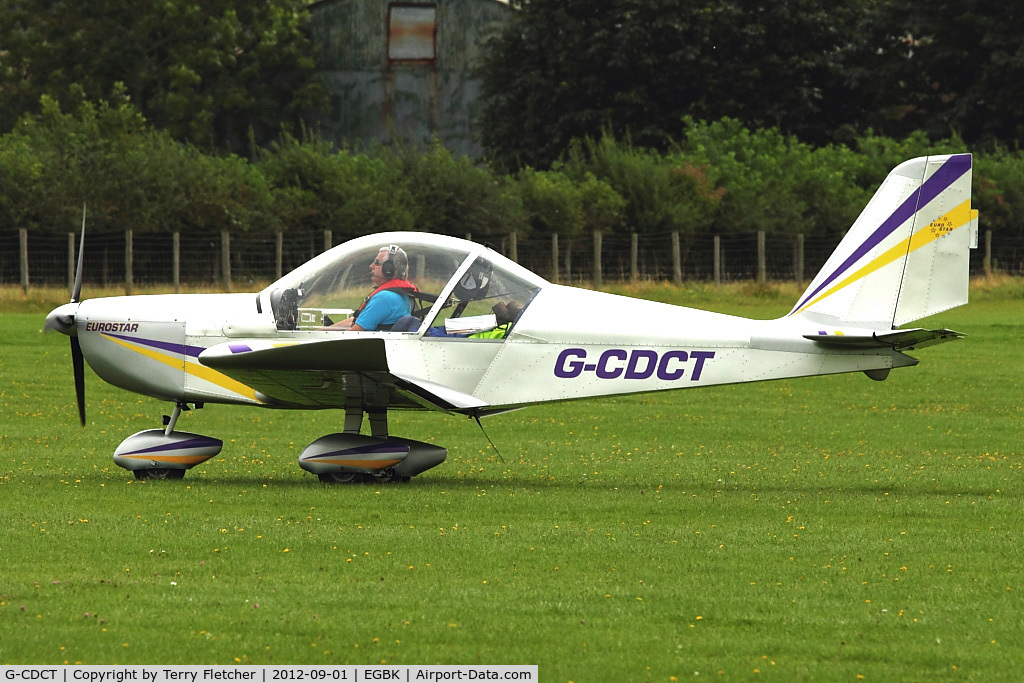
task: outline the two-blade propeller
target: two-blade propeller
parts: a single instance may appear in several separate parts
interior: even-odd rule
[[[69,336],[70,340],[75,390],[80,422],[85,427],[85,400],[84,357],[79,340],[77,336],[76,315],[80,300],[83,275],[86,208],[83,204],[82,228],[75,279],[72,288],[70,302],[55,309],[47,316],[45,329],[54,329]]]

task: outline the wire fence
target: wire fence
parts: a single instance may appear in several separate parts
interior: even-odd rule
[[[837,236],[799,238],[767,235],[763,236],[744,234],[691,237],[666,233],[641,235],[619,234],[583,235],[568,239],[507,237],[486,243],[531,270],[551,280],[566,283],[631,280],[742,281],[759,279],[809,281],[840,242]],[[261,285],[274,280],[333,245],[355,236],[316,235],[291,238],[286,234],[263,236],[192,235],[111,233],[89,234],[86,242],[83,282],[113,287],[124,282],[129,293],[133,285],[178,285],[185,288],[208,284],[244,292],[249,284]],[[31,286],[65,285],[73,280],[78,246],[73,235],[27,233],[19,230],[0,230],[0,284]],[[990,274],[1024,275],[1024,238],[983,233],[979,248],[971,251],[971,275]]]

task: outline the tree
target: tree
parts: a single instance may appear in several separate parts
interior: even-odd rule
[[[1024,5],[1008,0],[940,0],[925,4],[902,0],[893,0],[877,5],[865,27],[863,42],[851,57],[851,79],[874,84],[865,90],[872,115],[866,122],[885,135],[903,137],[915,130],[923,130],[934,140],[957,134],[970,145],[990,147],[999,143],[1015,147],[1024,143]]]
[[[150,123],[202,148],[225,147],[238,151],[245,148],[250,129],[260,143],[277,136],[282,126],[297,123],[305,113],[323,105],[327,99],[313,76],[315,65],[311,43],[303,31],[306,18],[303,0],[206,0],[194,3],[181,0],[93,0],[87,3],[64,0],[0,0],[0,131],[8,131],[24,113],[38,113],[40,97],[46,93],[66,107],[74,105],[74,85],[92,101],[109,98],[119,83]]]
[[[771,127],[821,143],[843,124],[858,121],[860,97],[851,96],[843,71],[850,35],[874,0],[782,0],[770,3],[745,0],[519,0],[517,13],[504,32],[487,46],[481,71],[485,104],[482,120],[485,146],[505,166],[546,168],[576,137],[599,137],[604,129],[619,139],[628,135],[636,145],[665,149],[670,138],[682,135],[684,115],[712,121],[728,115],[751,127]]]
[[[88,204],[90,227],[98,232],[131,229],[141,234],[172,231],[213,234],[223,230],[242,231],[266,229],[272,220],[270,193],[262,174],[244,159],[231,154],[206,155],[190,145],[174,141],[166,131],[148,129],[141,114],[126,100],[94,103],[82,100],[74,111],[64,112],[56,101],[44,95],[39,115],[25,115],[11,131],[0,138],[0,225],[21,227],[37,231],[66,231],[80,220],[82,203]]]

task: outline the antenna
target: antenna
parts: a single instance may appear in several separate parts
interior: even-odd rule
[[[486,431],[483,427],[478,413],[473,413],[472,416],[473,417],[491,446],[495,451],[499,458],[502,464],[506,464],[503,458],[493,442],[490,438]]]

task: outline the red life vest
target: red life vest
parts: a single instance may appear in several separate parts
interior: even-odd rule
[[[372,297],[378,293],[385,290],[395,290],[403,294],[409,295],[420,291],[412,283],[405,280],[393,279],[382,284],[367,296],[355,311],[353,315],[354,319],[354,323],[358,323],[358,316],[363,310]]]

